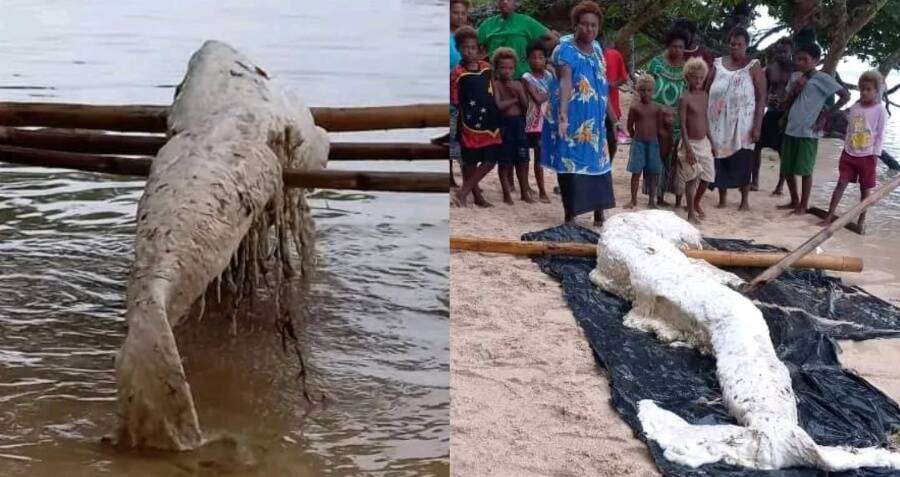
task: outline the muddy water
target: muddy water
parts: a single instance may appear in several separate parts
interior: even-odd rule
[[[142,192],[142,182],[128,178],[0,165],[0,475],[185,475],[446,475],[448,471],[448,229],[446,196],[320,192],[313,203],[318,233],[319,269],[311,283],[293,282],[291,309],[309,370],[314,407],[304,400],[297,379],[299,368],[295,354],[283,351],[271,324],[272,309],[265,296],[239,317],[237,335],[230,334],[231,321],[213,304],[202,321],[190,320],[176,331],[204,431],[222,440],[199,451],[182,454],[116,452],[100,441],[114,427],[114,356],[125,334],[123,293],[131,259],[136,203]],[[446,2],[402,0],[365,2],[223,1],[117,1],[89,8],[74,0],[5,2],[0,24],[0,96],[4,100],[168,104],[192,52],[209,37],[229,42],[315,105],[356,105],[446,101]],[[426,140],[438,130],[340,135],[341,140]],[[446,164],[376,163],[351,163],[350,168],[444,170]]]

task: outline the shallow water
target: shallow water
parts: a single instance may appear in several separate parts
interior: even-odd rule
[[[294,283],[291,307],[309,370],[314,400],[326,395],[324,404],[308,405],[302,397],[296,356],[283,351],[271,323],[272,308],[264,296],[238,323],[238,334],[231,335],[231,321],[210,304],[202,321],[190,320],[176,331],[204,432],[221,441],[192,453],[118,453],[99,441],[116,424],[114,358],[124,336],[124,294],[135,229],[134,213],[144,182],[125,177],[0,165],[0,475],[356,475],[360,474],[447,475],[449,450],[447,201],[443,195],[320,192],[313,203],[317,223],[319,267],[311,284]],[[207,38],[229,42],[316,106],[446,102],[446,1],[322,2],[262,1],[121,1],[85,8],[81,1],[6,1],[0,21],[0,95],[4,100],[74,102],[168,104],[190,56]],[[437,130],[337,135],[340,140],[428,140]],[[426,164],[369,162],[329,167],[445,171],[445,162]]]

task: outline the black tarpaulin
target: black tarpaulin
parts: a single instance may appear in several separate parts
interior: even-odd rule
[[[840,367],[836,339],[864,339],[886,336],[900,336],[900,309],[856,287],[850,287],[818,271],[791,271],[750,296],[763,312],[778,356],[790,370],[794,392],[797,396],[800,424],[819,445],[886,446],[891,433],[900,429],[900,409],[897,404],[864,380]],[[630,303],[593,285],[588,277],[595,265],[595,259],[555,256],[534,258],[543,271],[561,282],[564,297],[590,343],[599,364],[608,372],[612,404],[639,437],[643,438],[636,405],[642,399],[651,399],[693,424],[736,424],[723,407],[713,359],[690,349],[666,346],[647,333],[625,327],[621,320],[630,308]],[[758,471],[722,464],[710,464],[694,469],[669,462],[658,445],[648,442],[653,459],[662,473],[669,476],[871,476],[900,475],[900,471],[872,469],[834,473],[804,468],[769,471]],[[521,240],[597,243],[598,235],[592,231],[573,225],[565,225],[523,235]],[[739,240],[706,239],[714,248],[736,251],[784,251],[777,248]],[[761,269],[728,269],[746,279],[759,273]]]

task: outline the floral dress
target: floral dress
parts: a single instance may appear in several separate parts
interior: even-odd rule
[[[551,62],[559,69],[563,64],[571,68],[573,89],[568,108],[568,128],[566,137],[560,137],[558,127],[560,96],[560,81],[558,77],[553,78],[550,87],[549,113],[545,119],[542,139],[543,145],[541,161],[543,166],[559,173],[571,173],[587,175],[601,175],[609,173],[611,169],[610,160],[606,147],[604,123],[609,91],[602,51],[600,44],[594,41],[593,54],[586,54],[577,47],[571,34],[560,39],[560,43],[551,56]]]
[[[551,56],[551,61],[558,71],[564,65],[570,67],[573,88],[568,107],[568,126],[565,136],[559,136],[560,81],[558,76],[551,82],[548,114],[545,118],[542,136],[541,162],[543,167],[556,171],[563,205],[568,218],[585,212],[613,208],[615,204],[612,182],[611,163],[607,147],[605,121],[609,89],[602,49],[598,42],[593,41],[593,50],[590,54],[582,52],[576,45],[572,34],[563,37]]]

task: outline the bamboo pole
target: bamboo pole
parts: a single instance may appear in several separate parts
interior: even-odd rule
[[[429,193],[446,193],[449,189],[448,174],[429,172],[375,172],[328,170],[318,171],[304,171],[293,169],[285,169],[283,177],[287,187],[323,188],[368,191],[416,192]],[[148,176],[152,161],[151,157],[127,157],[94,155],[61,151],[52,151],[0,145],[0,161],[34,166],[72,169],[84,171],[136,176]]]
[[[871,192],[869,196],[848,210],[829,225],[814,235],[800,246],[782,259],[768,268],[741,289],[745,293],[754,292],[782,274],[786,268],[801,260],[819,245],[831,237],[834,233],[855,218],[867,208],[886,196],[900,184],[900,173],[882,186]]]
[[[807,213],[815,216],[819,218],[824,220],[828,214],[826,210],[819,208],[815,207],[811,207],[807,209]],[[849,222],[843,227],[846,229],[853,232],[859,234],[863,234],[857,223]]]
[[[482,238],[463,236],[450,236],[450,250],[458,250],[531,256],[545,256],[556,255],[590,257],[595,257],[597,253],[597,246],[593,244],[558,242],[536,242]],[[721,267],[763,267],[776,263],[785,257],[785,253],[735,252],[712,250],[684,250],[685,255],[692,258],[702,259],[713,265]],[[792,266],[796,268],[808,268],[856,272],[862,271],[863,263],[861,257],[817,255],[796,262]]]
[[[138,105],[103,105],[47,103],[0,102],[0,125],[20,127],[27,126],[106,130],[124,132],[166,132],[168,106]],[[331,132],[379,130],[436,127],[447,127],[449,122],[449,110],[447,104],[412,104],[408,105],[373,107],[318,107],[310,108],[316,124]]]
[[[168,139],[162,135],[109,134],[104,132],[85,131],[51,128],[32,130],[0,126],[0,145],[6,145],[30,148],[98,154],[155,155]],[[349,142],[334,142],[330,146],[329,160],[446,160],[450,157],[448,147],[429,143]]]

